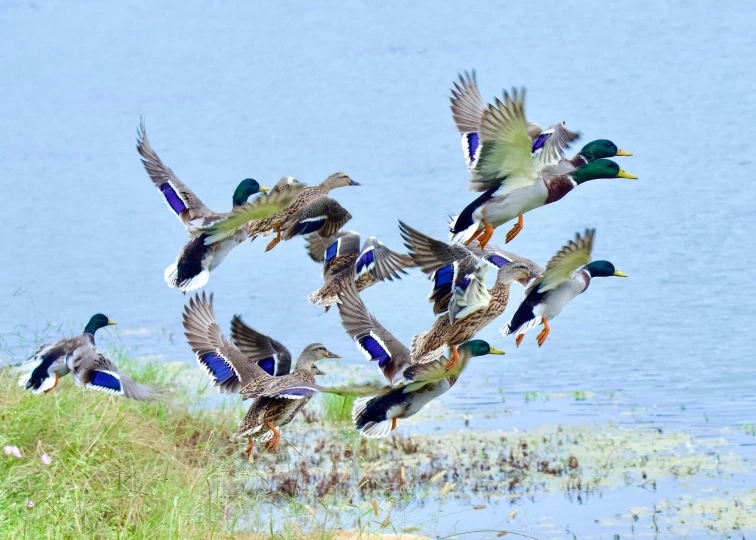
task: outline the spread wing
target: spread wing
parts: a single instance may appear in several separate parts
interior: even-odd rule
[[[477,83],[474,69],[471,73],[465,72],[464,76],[459,74],[459,83],[454,82],[454,88],[452,88],[451,107],[453,117],[458,130],[461,134],[463,151],[468,168],[472,170],[476,165],[480,154],[480,139],[478,131],[485,108],[485,104],[480,94]]]
[[[500,248],[500,247],[489,242],[484,249],[480,249],[478,243],[474,242],[466,247],[477,256],[490,265],[498,269],[511,262],[519,262],[527,265],[530,269],[532,276],[540,276],[545,269],[531,260]],[[517,280],[524,286],[527,285],[530,279]]]
[[[559,123],[551,126],[543,132],[541,136],[548,134],[548,138],[544,144],[542,149],[535,157],[535,167],[537,171],[540,171],[557,166],[561,161],[566,159],[564,153],[571,143],[579,138],[579,134],[571,131],[565,127],[564,123]]]
[[[74,376],[78,383],[89,389],[93,389],[135,400],[144,401],[155,399],[158,395],[152,388],[138,383],[132,379],[122,371],[108,358],[93,349],[87,349],[84,354],[74,359]]]
[[[404,269],[418,266],[408,254],[401,254],[391,250],[374,237],[369,237],[365,243],[356,262],[356,276],[365,272],[370,273],[375,280],[379,281],[386,280],[401,279],[401,274],[406,274]]]
[[[144,121],[142,118],[137,134],[137,148],[146,171],[155,186],[160,192],[168,206],[189,231],[198,224],[195,220],[211,216],[213,214],[192,191],[182,182],[178,178],[169,167],[164,164],[151,146],[146,133]]]
[[[294,215],[288,219],[282,228],[282,235],[286,240],[298,235],[304,235],[317,232],[326,238],[335,235],[343,225],[351,219],[352,215],[335,200],[325,195],[321,195],[313,199]]]
[[[553,289],[561,283],[570,279],[576,270],[590,262],[592,247],[595,233],[595,229],[586,229],[583,237],[578,233],[575,240],[570,242],[566,245],[548,262],[542,278],[533,284],[539,284],[538,288],[538,292],[544,292]]]
[[[257,197],[250,203],[235,207],[231,212],[222,215],[216,220],[198,229],[209,236],[204,240],[207,245],[232,236],[243,226],[252,221],[264,219],[288,208],[297,198],[306,187],[300,184],[292,184],[277,190],[272,190]]]
[[[338,246],[335,247],[332,245],[342,237],[349,234],[358,234],[351,231],[339,231],[336,235],[325,237],[318,233],[308,235],[305,240],[305,247],[311,259],[315,262],[320,263],[325,262],[328,258],[332,258],[338,253],[332,252],[331,257],[327,257],[327,253],[328,249],[337,250]]]
[[[459,284],[455,286],[453,295],[449,305],[449,314],[451,322],[453,323],[462,319],[477,311],[487,309],[491,299],[490,294],[486,286],[485,277],[488,269],[488,265],[480,265],[474,273],[463,277]]]
[[[525,116],[524,103],[525,89],[518,94],[517,90],[513,90],[512,97],[505,91],[503,104],[499,99],[485,111],[481,124],[480,133],[482,147],[480,157],[474,170],[470,184],[470,190],[482,192],[499,185],[496,195],[504,195],[516,189],[534,184],[538,177],[531,153],[532,145]]]
[[[212,294],[209,299],[203,293],[192,298],[183,315],[183,323],[188,343],[195,353],[198,362],[211,378],[214,386],[218,386],[220,392],[228,393],[237,392],[242,388],[252,388],[263,387],[275,379],[244,355],[222,332],[215,319],[212,303]]]
[[[359,296],[355,285],[352,281],[345,290],[339,293],[339,303],[337,304],[344,328],[349,336],[356,342],[357,346],[369,360],[378,362],[379,367],[390,384],[396,375],[410,363],[410,351],[379,323],[369,312]]]
[[[244,323],[239,315],[235,315],[231,322],[231,338],[236,346],[248,359],[257,363],[268,375],[281,376],[290,373],[292,356],[289,350],[281,343],[255,330]]]

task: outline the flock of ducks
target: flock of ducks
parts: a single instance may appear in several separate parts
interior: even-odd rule
[[[544,267],[490,243],[497,226],[516,221],[504,238],[508,244],[524,229],[523,214],[559,200],[586,181],[603,178],[636,178],[607,158],[632,155],[605,139],[588,142],[572,159],[565,156],[566,148],[580,136],[559,122],[545,129],[525,118],[525,90],[505,92],[490,105],[482,100],[474,72],[461,75],[452,88],[451,107],[471,176],[469,189],[481,194],[451,220],[449,242],[432,238],[400,220],[399,227],[408,253],[396,253],[372,236],[362,243],[359,233],[340,230],[352,217],[329,193],[336,188],[360,185],[344,173],[334,173],[317,186],[307,186],[286,175],[271,189],[245,178],[233,193],[231,211],[224,213],[212,212],[160,159],[149,142],[143,121],[138,129],[137,148],[149,178],[190,236],[164,274],[166,283],[186,293],[206,285],[211,273],[237,244],[274,234],[265,251],[296,237],[304,237],[309,257],[323,265],[323,286],[307,298],[327,311],[336,304],[345,331],[369,360],[376,362],[387,383],[383,386],[370,385],[331,387],[318,385],[315,377],[324,374],[315,364],[323,358],[340,358],[318,342],[306,346],[291,369],[292,354],[282,343],[248,326],[237,315],[232,321],[229,339],[215,320],[212,295],[196,294],[184,308],[183,323],[187,340],[198,361],[220,392],[238,394],[254,400],[234,436],[247,438],[250,460],[255,440],[275,452],[281,440],[281,427],[289,423],[318,391],[357,396],[352,413],[354,424],[364,437],[384,437],[396,428],[397,420],[410,417],[451,388],[473,357],[505,354],[474,336],[506,310],[512,282],[527,286],[525,298],[501,331],[504,336],[515,334],[518,348],[529,330],[543,325],[536,339],[539,348],[547,341],[551,322],[572,299],[586,290],[594,277],[627,276],[605,260],[591,261],[595,231],[590,228],[562,247]],[[100,313],[91,318],[82,335],[42,346],[31,358],[33,369],[20,378],[19,384],[37,394],[51,391],[63,375],[72,372],[76,384],[138,400],[155,399],[157,392],[135,382],[95,349],[96,330],[115,323]],[[408,347],[395,338],[368,310],[358,293],[376,283],[397,279],[416,266],[433,281],[429,300],[437,317],[431,328],[414,336]],[[496,272],[495,285],[489,289],[485,279],[490,267]]]

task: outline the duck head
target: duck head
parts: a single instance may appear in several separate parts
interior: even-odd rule
[[[578,185],[586,181],[604,178],[620,178],[637,179],[638,177],[625,171],[614,162],[607,159],[597,159],[575,170],[571,175],[572,178]]]
[[[99,313],[92,316],[87,324],[85,328],[84,333],[88,333],[94,336],[95,332],[99,329],[105,327],[109,325],[114,325],[117,323],[111,320],[103,314]]]
[[[314,343],[309,345],[305,348],[297,361],[295,368],[297,370],[308,370],[315,375],[324,375],[326,374],[314,365],[318,360],[329,358],[341,358],[341,356],[331,352],[321,343]]]
[[[608,277],[612,276],[619,277],[628,277],[626,274],[617,270],[611,262],[604,260],[598,260],[590,263],[583,268],[593,277]]]
[[[458,349],[461,357],[473,357],[482,356],[490,354],[499,355],[504,355],[505,352],[491,347],[486,341],[477,339],[468,341],[459,346]]]
[[[529,266],[521,262],[516,261],[503,265],[498,271],[496,281],[501,284],[510,284],[515,281],[519,281],[521,283],[527,284],[530,279],[533,278],[539,277],[539,275],[531,270]]]
[[[339,187],[352,186],[359,186],[360,184],[351,179],[347,174],[340,172],[331,175],[324,180],[321,185],[330,191],[331,190]]]
[[[588,163],[598,159],[615,157],[616,156],[632,156],[631,152],[625,151],[618,148],[616,144],[609,140],[605,139],[600,139],[589,142],[577,153],[584,158]]]
[[[249,197],[259,192],[269,191],[270,188],[261,186],[259,184],[255,179],[247,178],[238,185],[233,195],[233,206],[240,206],[246,203]]]

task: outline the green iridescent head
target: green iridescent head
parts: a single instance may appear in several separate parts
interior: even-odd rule
[[[589,162],[604,158],[609,158],[619,156],[632,156],[632,153],[619,149],[616,144],[609,140],[605,139],[598,139],[586,144],[578,153]]]
[[[574,171],[571,175],[572,179],[578,184],[591,180],[605,178],[620,178],[637,179],[637,176],[628,173],[621,168],[613,161],[606,159],[598,159],[583,166]]]
[[[460,352],[464,351],[468,353],[471,357],[482,356],[490,354],[501,355],[505,354],[504,351],[492,348],[485,340],[470,340],[459,346]]]
[[[100,313],[99,313],[92,316],[85,328],[84,332],[94,335],[97,330],[106,326],[110,325],[114,325],[117,323],[111,320],[106,316]]]
[[[584,267],[592,277],[608,277],[612,276],[621,277],[627,277],[626,274],[616,269],[611,262],[604,260],[598,260],[590,263]]]
[[[269,191],[270,188],[261,186],[259,184],[256,180],[249,178],[242,181],[237,187],[233,195],[233,206],[240,206],[246,203],[249,197],[259,192]]]

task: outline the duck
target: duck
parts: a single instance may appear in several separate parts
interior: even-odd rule
[[[473,171],[476,167],[480,154],[481,147],[480,140],[480,125],[487,107],[480,93],[477,83],[475,70],[458,75],[460,82],[454,82],[451,91],[451,110],[456,126],[462,137],[462,145],[465,159],[469,170]],[[528,121],[526,125],[528,134],[531,141],[531,153],[534,154],[539,151],[545,151],[547,155],[553,155],[555,151],[566,146],[578,138],[579,134],[567,129],[564,122],[551,125],[545,130],[538,124]],[[545,149],[546,143],[551,137],[554,138]]]
[[[381,281],[399,279],[406,273],[405,269],[417,266],[409,255],[398,253],[391,250],[373,236],[369,237],[360,250],[360,234],[354,231],[340,231],[335,236],[325,237],[317,233],[306,236],[306,250],[313,261],[323,263],[323,286],[309,295],[307,299],[310,303],[325,307],[326,313],[337,300],[337,294],[349,281],[354,281],[359,292]]]
[[[422,364],[415,363],[410,350],[389,332],[367,309],[358,292],[355,284],[351,282],[338,293],[339,301],[337,305],[344,329],[369,361],[376,361],[388,385],[374,391],[374,395],[362,396],[354,402],[352,414],[355,425],[364,437],[384,437],[397,427],[397,420],[415,415],[426,403],[449,390],[465,367],[469,358],[486,354],[505,354],[489,347],[471,345],[466,347],[460,345],[459,360],[452,369],[446,369],[448,362],[445,358]],[[329,391],[342,395],[349,395],[349,389],[326,389],[315,387],[321,391]],[[363,394],[363,387],[356,387],[352,395]]]
[[[232,218],[236,215],[233,210],[245,209],[248,220],[265,218],[288,206],[300,192],[300,187],[294,178],[288,177],[276,192],[252,205],[247,200],[255,194],[267,192],[270,188],[261,185],[255,179],[249,178],[242,180],[234,191],[232,198],[233,211],[229,213],[217,213],[210,210],[162,161],[153,149],[147,136],[144,122],[141,122],[137,136],[137,149],[146,172],[170,209],[179,219],[189,234],[190,240],[181,249],[174,263],[165,269],[164,278],[169,288],[177,288],[184,293],[200,288],[207,284],[211,271],[218,267],[231,250],[249,237],[247,229],[240,225],[236,227]]]
[[[442,356],[432,362],[411,365],[402,372],[403,381],[394,386],[386,386],[374,395],[358,397],[354,402],[352,412],[353,424],[364,438],[382,438],[388,436],[392,430],[396,429],[397,420],[406,419],[416,414],[431,401],[446,393],[455,385],[461,374],[467,368],[470,358],[488,355],[505,355],[504,351],[493,348],[484,340],[472,340],[459,345],[459,360],[454,369],[446,370],[447,358]]]
[[[451,246],[439,240],[434,239],[400,222],[400,230],[411,256],[424,272],[434,280],[434,289],[430,297],[434,302],[434,314],[440,314],[429,331],[414,335],[411,342],[412,361],[420,363],[436,360],[448,346],[452,354],[446,369],[452,369],[459,359],[457,346],[472,339],[475,335],[503,312],[508,302],[510,284],[516,280],[527,280],[538,275],[530,268],[537,266],[532,261],[522,260],[516,261],[508,259],[501,253],[484,254],[482,260],[464,246]],[[485,273],[489,265],[497,268],[496,285],[490,290],[486,288]]]
[[[591,261],[591,255],[596,229],[587,229],[583,235],[577,234],[575,240],[568,243],[549,261],[541,277],[535,280],[526,291],[526,295],[509,322],[500,329],[502,335],[516,334],[516,346],[519,347],[526,333],[542,323],[544,329],[537,335],[537,343],[539,347],[543,346],[550,332],[549,322],[559,315],[565,306],[573,299],[587,290],[593,277],[627,277],[627,274],[617,270],[611,262],[605,260]]]
[[[517,222],[506,236],[506,243],[511,242],[524,228],[523,213],[558,201],[579,185],[587,181],[604,178],[638,179],[635,175],[626,172],[614,162],[598,155],[605,155],[598,150],[614,151],[614,155],[632,155],[618,149],[613,142],[609,146],[597,140],[581,150],[563,173],[560,164],[565,160],[562,147],[557,143],[550,145],[552,138],[546,141],[543,152],[531,158],[531,145],[524,108],[525,89],[518,93],[515,89],[511,96],[505,91],[503,102],[497,99],[495,104],[488,107],[481,122],[481,153],[470,182],[470,190],[484,192],[463,210],[450,226],[452,242],[468,244],[477,238],[482,247],[491,239],[495,228],[516,218]],[[572,169],[573,161],[581,166]]]
[[[257,350],[257,337],[246,343],[249,356],[224,335],[216,321],[213,306],[213,296],[208,297],[204,293],[196,294],[185,308],[183,317],[186,339],[201,365],[211,373],[214,385],[219,386],[226,370],[238,378],[238,392],[245,398],[255,399],[232,438],[234,440],[245,437],[249,440],[246,451],[252,461],[254,442],[265,442],[268,450],[274,453],[278,448],[281,438],[280,428],[288,424],[309,401],[316,391],[310,386],[315,384],[315,375],[325,375],[314,363],[324,358],[340,358],[340,356],[331,352],[321,343],[312,343],[305,347],[295,364],[293,372],[276,376],[266,372],[252,357],[271,353],[263,348]],[[276,351],[275,344],[270,340],[271,351]]]
[[[271,250],[282,240],[286,241],[298,236],[305,236],[317,232],[326,237],[335,235],[343,225],[351,219],[351,214],[336,201],[328,196],[330,191],[340,187],[361,185],[346,174],[339,172],[331,175],[318,185],[310,187],[300,183],[293,187],[298,189],[296,198],[289,204],[266,219],[259,219],[250,206],[232,212],[233,223],[248,222],[245,229],[250,239],[254,240],[258,235],[267,236],[275,232],[276,236],[266,247],[266,252]]]
[[[34,367],[31,371],[21,376],[17,384],[25,389],[31,390],[33,394],[48,393],[56,387],[61,377],[72,372],[75,385],[137,400],[152,400],[156,395],[151,388],[137,383],[117,367],[114,362],[97,351],[95,344],[95,333],[100,329],[117,323],[103,314],[97,313],[91,317],[81,335],[62,339],[50,344],[44,344],[30,357],[29,362]]]

